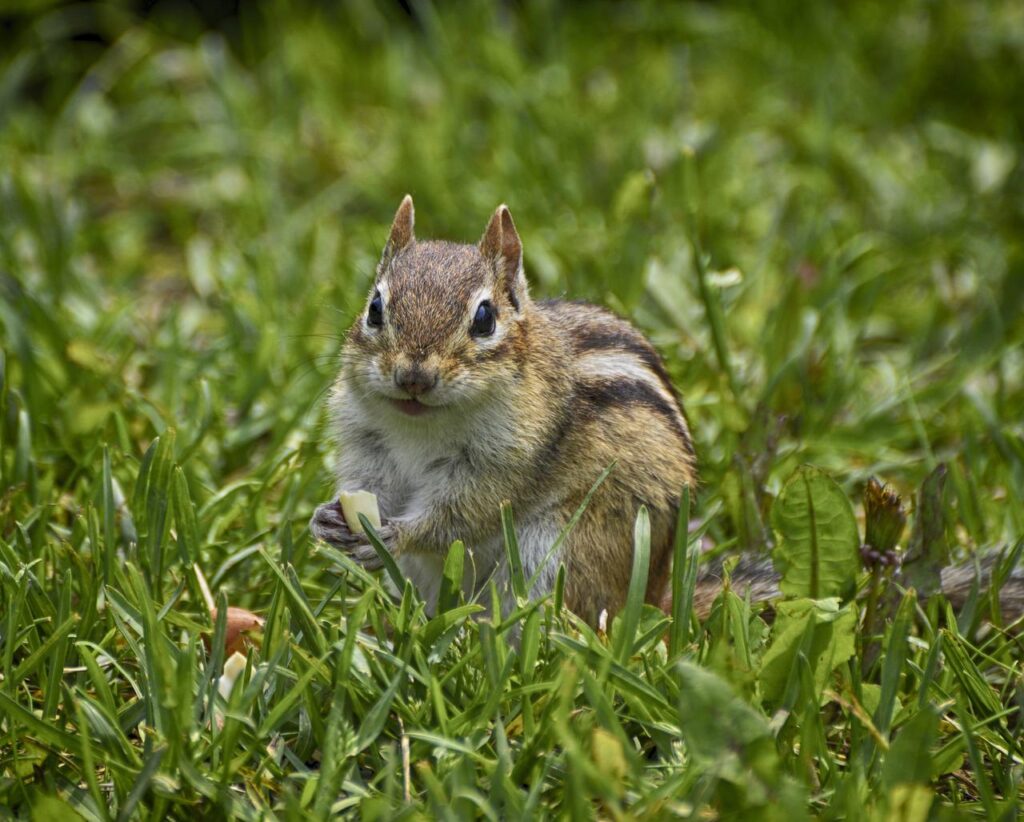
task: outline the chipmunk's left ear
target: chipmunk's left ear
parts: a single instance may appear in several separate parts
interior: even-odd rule
[[[414,241],[414,207],[411,195],[406,194],[396,212],[391,228],[388,240],[382,255],[382,266],[404,248]]]
[[[507,292],[514,308],[518,311],[522,303],[527,297],[527,286],[523,265],[522,244],[508,207],[502,203],[495,211],[479,243],[479,248],[483,256],[494,265],[501,285]]]

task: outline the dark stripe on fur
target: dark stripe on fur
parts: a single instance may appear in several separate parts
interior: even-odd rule
[[[658,378],[676,404],[681,416],[686,417],[677,391],[669,376],[661,358],[655,349],[641,337],[611,328],[597,326],[581,329],[583,333],[573,341],[577,352],[592,351],[619,351],[632,354],[642,361]],[[695,451],[688,431],[683,429],[685,449],[691,457],[695,457]]]
[[[537,453],[538,457],[535,464],[535,475],[539,482],[546,480],[560,461],[562,448],[569,433],[574,430],[576,420],[573,414],[568,411],[570,402],[559,414],[552,429],[551,435]]]
[[[573,340],[577,352],[598,350],[619,351],[630,353],[638,357],[659,379],[672,396],[676,397],[676,391],[658,354],[652,347],[640,338],[617,330],[597,327],[581,329],[584,334]]]
[[[477,354],[476,359],[483,362],[502,359],[513,349],[514,342],[511,338],[507,337],[497,345],[491,348],[484,348]]]
[[[685,427],[681,422],[677,407],[651,386],[641,381],[621,380],[582,383],[577,386],[577,395],[584,402],[595,408],[601,409],[613,406],[643,405],[653,410],[662,416],[679,436],[687,452],[692,452],[692,445]]]

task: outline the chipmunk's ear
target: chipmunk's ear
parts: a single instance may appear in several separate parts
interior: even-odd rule
[[[382,256],[382,262],[391,259],[396,253],[404,248],[414,240],[414,207],[411,195],[407,194],[403,199],[395,215],[391,228],[389,237]]]
[[[479,248],[483,256],[494,265],[501,284],[507,291],[514,308],[518,311],[521,304],[527,297],[527,289],[522,258],[522,244],[508,207],[502,203],[495,211],[479,243]]]

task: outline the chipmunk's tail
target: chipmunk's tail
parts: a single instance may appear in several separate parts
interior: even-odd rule
[[[999,569],[1000,555],[992,554],[974,561],[966,562],[944,568],[941,573],[942,591],[956,611],[965,605],[976,585],[979,594],[985,594],[993,583],[993,576]],[[770,601],[780,596],[779,577],[769,557],[746,555],[741,557],[729,573],[731,589],[741,597],[749,597],[752,602]],[[694,607],[701,619],[706,618],[715,599],[721,591],[725,577],[722,560],[717,559],[700,566],[694,597]],[[1017,565],[1004,579],[999,590],[1001,617],[1004,624],[1019,620],[1024,614],[1024,567]]]
[[[990,555],[975,562],[962,563],[942,569],[942,591],[956,610],[962,608],[975,588],[982,594],[988,592],[994,583],[993,577],[999,570],[999,555]],[[1024,615],[1024,568],[1019,565],[1012,569],[999,588],[998,596],[1002,620],[1004,624],[1016,621]]]

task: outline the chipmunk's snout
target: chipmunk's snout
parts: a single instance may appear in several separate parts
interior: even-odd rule
[[[396,387],[415,398],[427,393],[437,385],[440,374],[436,368],[429,368],[419,363],[414,363],[409,366],[399,366],[394,369],[394,380]]]

